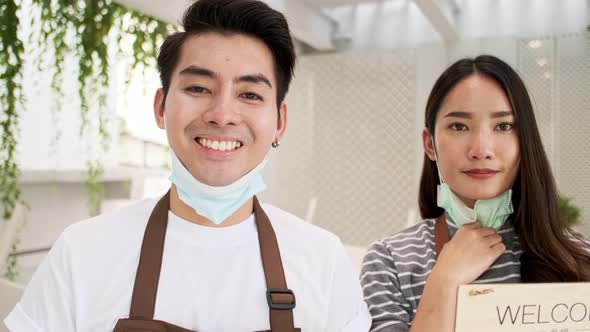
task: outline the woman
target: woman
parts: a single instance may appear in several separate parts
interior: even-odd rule
[[[473,59],[462,59],[447,69],[436,82],[428,99],[422,136],[425,156],[420,186],[419,204],[423,222],[393,236],[374,243],[366,255],[361,276],[365,297],[373,317],[372,331],[431,331],[454,332],[457,289],[461,284],[475,283],[558,282],[590,281],[590,247],[560,219],[557,190],[541,140],[528,93],[517,73],[507,64],[492,56],[483,55]]]

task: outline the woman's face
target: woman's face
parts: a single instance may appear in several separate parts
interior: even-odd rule
[[[434,146],[427,129],[423,129],[423,140],[425,151],[430,159],[434,161],[437,155],[439,169],[443,179],[457,196],[468,206],[473,207],[476,200],[487,199],[497,196],[511,188],[518,173],[520,159],[519,144],[516,130],[514,113],[507,97],[498,83],[491,79],[479,74],[474,74],[459,82],[446,96],[435,119],[435,129]]]

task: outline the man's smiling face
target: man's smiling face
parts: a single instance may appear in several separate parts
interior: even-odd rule
[[[258,165],[266,156],[274,140],[282,136],[286,127],[286,105],[282,102],[277,113],[277,85],[272,52],[261,40],[242,34],[226,34],[208,32],[188,37],[183,43],[178,62],[172,74],[169,89],[164,101],[164,91],[160,88],[156,94],[154,106],[156,119],[160,128],[165,128],[170,146],[178,158],[194,177],[206,184],[213,186],[223,186],[233,183]]]

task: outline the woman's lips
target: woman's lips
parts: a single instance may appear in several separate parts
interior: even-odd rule
[[[465,171],[463,172],[467,175],[473,178],[478,179],[487,179],[492,177],[498,173],[498,171],[490,169],[470,169],[472,170]]]

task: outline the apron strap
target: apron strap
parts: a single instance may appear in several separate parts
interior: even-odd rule
[[[162,261],[167,224],[168,214],[170,206],[170,189],[158,202],[152,212],[145,230],[133,292],[129,317],[132,319],[153,319],[158,286]]]
[[[446,222],[446,217],[444,212],[436,219],[435,226],[435,241],[436,255],[437,259],[444,246],[450,240],[447,223]]]
[[[158,202],[151,214],[145,231],[134,286],[129,317],[135,319],[152,320],[154,315],[157,292],[162,261],[170,201],[170,190]],[[283,267],[275,233],[268,217],[259,204],[258,199],[254,196],[254,211],[264,272],[267,286],[267,298],[269,309],[271,331],[290,332],[298,331],[294,328],[293,309],[296,303],[294,293],[287,286]]]
[[[271,331],[291,332],[295,331],[294,324],[293,313],[296,303],[295,297],[293,291],[287,288],[284,271],[275,233],[268,217],[261,207],[257,198],[254,196],[254,207],[255,219],[257,227],[262,260],[267,288],[267,300],[269,307],[270,321]]]

